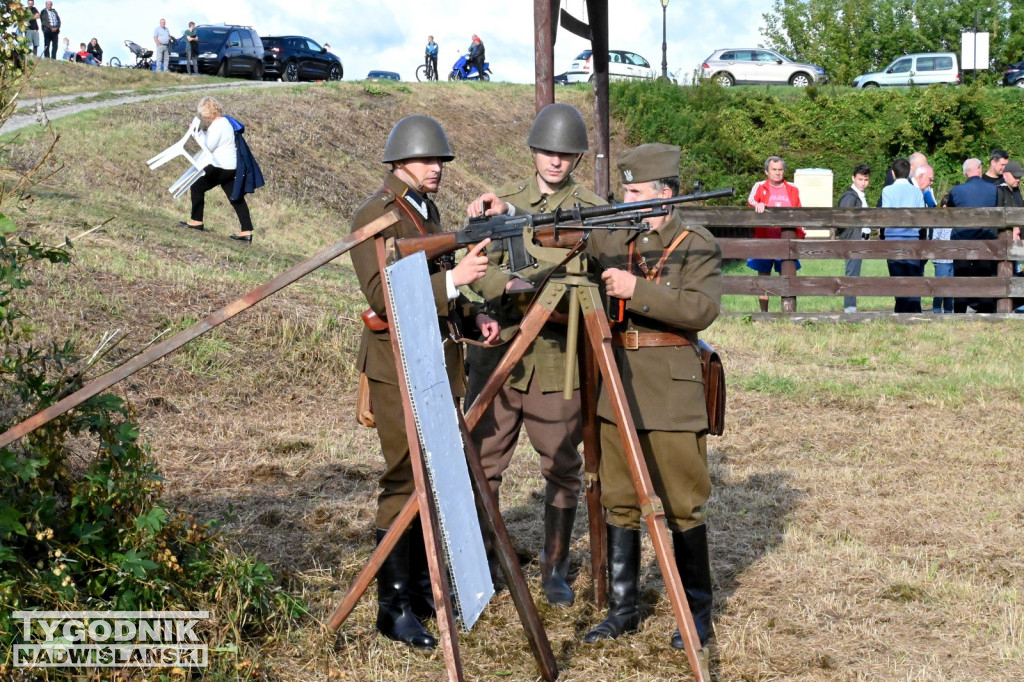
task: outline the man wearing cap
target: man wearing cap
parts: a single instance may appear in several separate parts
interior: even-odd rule
[[[386,466],[380,481],[376,521],[378,545],[415,488],[405,425],[403,409],[374,240],[367,240],[351,249],[352,262],[370,308],[363,320],[379,318],[363,328],[357,368],[366,374],[380,443]],[[397,212],[401,220],[379,234],[386,240],[441,232],[439,211],[428,195],[438,191],[444,163],[454,159],[444,130],[436,120],[419,114],[400,119],[389,135],[381,162],[391,165],[381,187],[360,206],[352,220],[353,232],[392,210]],[[434,615],[434,600],[419,519],[399,541],[378,572],[378,603],[377,628],[383,635],[421,649],[434,649],[436,640],[419,621]],[[480,252],[490,240],[484,240],[450,270],[435,260],[429,263],[430,280],[437,311],[439,333],[444,342],[445,361],[452,392],[458,398],[465,394],[461,346],[449,340],[449,324],[460,318],[474,321],[486,341],[494,341],[500,332],[496,322],[478,311],[456,288],[480,278],[486,271],[487,257]]]
[[[1020,186],[1020,182],[1024,169],[1019,162],[1013,160],[1007,162],[1003,172],[1004,184],[997,187],[997,206],[1014,207],[1024,207],[1024,200]],[[1013,240],[1020,240],[1020,227],[1016,225],[1013,229]],[[1021,275],[1021,263],[1017,262],[1014,267],[1015,275]]]
[[[564,323],[555,320],[544,326],[472,432],[492,490],[496,496],[517,444],[521,428],[525,425],[531,443],[540,456],[541,471],[545,479],[544,544],[540,557],[543,588],[547,601],[554,605],[572,605],[575,596],[568,582],[569,548],[581,487],[580,473],[582,461],[578,449],[583,436],[577,378],[572,400],[568,401],[562,396],[566,355],[566,332]],[[589,147],[585,120],[575,107],[560,102],[547,105],[537,116],[527,139],[536,169],[532,176],[477,197],[467,208],[468,216],[535,213],[544,213],[577,205],[586,207],[606,204],[601,198],[577,183],[571,174]],[[487,274],[470,287],[484,299],[486,312],[501,324],[503,339],[514,336],[526,308],[537,292],[532,282],[500,271],[504,253],[493,253]],[[469,370],[467,404],[471,403],[501,359],[504,349],[468,348]],[[492,574],[497,574],[496,558],[491,553]],[[543,279],[532,272],[533,282]],[[569,361],[576,363],[574,350]]]
[[[625,301],[625,320],[612,328],[612,343],[628,406],[634,422],[656,495],[660,498],[673,539],[675,557],[701,644],[712,635],[712,587],[707,534],[702,511],[711,489],[706,450],[708,424],[697,333],[711,325],[720,312],[722,290],[721,251],[716,239],[702,226],[686,225],[677,209],[666,215],[649,219],[650,232],[641,234],[618,231],[592,233],[588,251],[599,263],[607,296]],[[602,386],[598,407],[602,451],[600,478],[608,532],[609,606],[607,618],[584,636],[588,643],[635,631],[639,623],[638,600],[641,507],[617,428],[606,386]],[[624,156],[618,164],[625,200],[629,203],[678,195],[680,147],[662,144],[643,144]],[[678,631],[672,636],[672,647],[683,648],[683,641]]]

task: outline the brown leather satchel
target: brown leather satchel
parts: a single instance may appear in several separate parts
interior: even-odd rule
[[[724,367],[719,356],[709,344],[701,338],[698,343],[702,366],[710,435],[721,435],[724,431],[726,400],[726,389]]]
[[[357,395],[357,420],[361,425],[372,428],[376,427],[372,403],[369,390],[368,379],[364,371],[359,376]]]

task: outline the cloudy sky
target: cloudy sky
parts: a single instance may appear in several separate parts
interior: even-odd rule
[[[533,14],[530,0],[491,2],[484,0],[319,0],[297,3],[287,0],[176,0],[172,2],[140,3],[136,0],[53,0],[63,22],[62,35],[76,44],[97,37],[107,56],[134,61],[124,45],[126,38],[148,46],[159,19],[164,17],[173,35],[179,35],[188,22],[250,24],[262,35],[298,34],[328,43],[343,61],[346,80],[363,78],[370,69],[396,70],[405,80],[414,80],[414,70],[421,61],[426,35],[433,34],[440,47],[439,67],[443,74],[468,45],[473,32],[482,36],[495,81],[533,82]],[[716,48],[754,46],[760,42],[761,15],[771,8],[771,0],[724,0],[701,4],[670,0],[667,10],[668,71],[686,76]],[[610,0],[610,47],[640,53],[660,72],[662,16],[661,0]],[[589,44],[560,28],[556,44],[555,73],[565,71],[574,57]],[[585,0],[561,0],[560,6],[579,18],[585,18]]]

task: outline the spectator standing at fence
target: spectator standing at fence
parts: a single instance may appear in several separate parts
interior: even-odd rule
[[[26,36],[32,49],[33,56],[37,56],[40,43],[40,35],[39,26],[40,12],[34,7],[34,0],[27,0],[27,9],[31,16],[27,24]]]
[[[883,188],[881,200],[882,208],[925,208],[925,203],[922,191],[909,181],[910,169],[910,160],[900,158],[894,161],[891,167],[895,180],[890,186]],[[919,259],[891,259],[887,261],[889,276],[894,277],[923,277],[923,262]],[[916,241],[920,239],[919,229],[915,227],[886,227],[886,239],[892,241]],[[895,297],[894,313],[921,313],[921,297]]]
[[[44,41],[43,58],[56,59],[57,48],[61,26],[61,20],[59,15],[53,7],[53,2],[50,0],[45,3],[45,8],[40,14],[39,19]]]
[[[1008,152],[1002,149],[993,149],[990,154],[990,158],[989,167],[982,177],[982,179],[996,186],[1002,184],[1004,180],[1003,175],[1005,167],[1008,164],[1009,156]]]
[[[1003,171],[1004,183],[997,187],[997,206],[1014,207],[1024,207],[1024,198],[1020,186],[1020,182],[1024,169],[1018,161],[1009,161]],[[1014,226],[1012,236],[1015,241],[1020,241],[1020,226]],[[1014,273],[1017,277],[1022,275],[1021,262],[1015,262],[1014,267]]]
[[[866,208],[868,204],[866,199],[865,192],[870,180],[870,167],[866,164],[859,164],[853,169],[852,184],[839,199],[838,208]],[[838,233],[837,238],[843,240],[852,240],[869,239],[871,232],[870,228],[846,227]],[[846,259],[845,264],[845,277],[859,277],[861,273],[862,259]],[[856,296],[844,296],[844,313],[852,313],[857,311]]]
[[[159,21],[159,26],[154,29],[153,37],[155,45],[155,51],[154,61],[156,66],[155,70],[166,71],[169,69],[169,51],[170,33],[166,26],[166,20],[162,18]]]
[[[970,158],[963,163],[963,171],[966,181],[951,188],[949,199],[949,207],[996,207],[998,194],[996,186],[983,178],[981,161],[976,158]],[[973,260],[954,260],[954,277],[990,277],[996,274],[996,265],[995,261]],[[969,305],[977,312],[995,312],[995,300],[990,298],[958,297],[954,301],[954,312],[966,313]],[[996,230],[991,228],[957,228],[952,230],[951,240],[993,240],[997,238]]]
[[[763,213],[766,207],[801,207],[799,189],[784,180],[785,170],[785,162],[780,156],[770,156],[765,163],[765,180],[755,183],[748,197],[748,205],[752,206],[757,213]],[[781,259],[768,259],[752,258],[747,260],[747,267],[756,271],[759,276],[770,276],[773,269],[781,274]],[[782,230],[778,227],[754,227],[753,238],[782,239]],[[769,299],[768,295],[762,295],[758,297],[760,310],[767,313]],[[797,228],[797,238],[804,238],[803,228]],[[796,270],[801,268],[800,262],[796,260]]]

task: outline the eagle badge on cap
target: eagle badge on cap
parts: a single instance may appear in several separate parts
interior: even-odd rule
[[[626,181],[631,183],[633,179],[632,171],[628,169],[627,169],[622,172]]]

